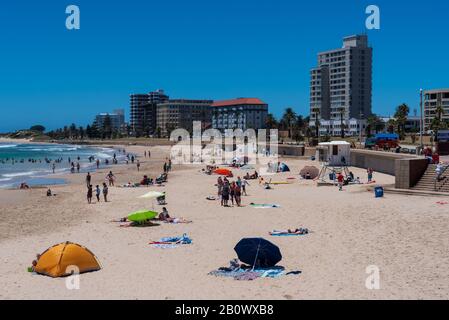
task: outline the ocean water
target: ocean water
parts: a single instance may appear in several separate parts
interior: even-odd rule
[[[123,154],[119,154],[118,150],[85,146],[49,144],[26,144],[0,143],[0,188],[15,188],[25,181],[29,186],[65,184],[64,179],[54,178],[52,167],[54,162],[56,166],[54,174],[59,175],[66,173],[70,173],[71,165],[70,160],[75,163],[79,162],[81,167],[81,172],[94,171],[96,167],[95,161],[89,163],[89,157],[93,157],[101,161],[101,167],[105,166],[104,162],[107,158],[112,164],[113,155],[116,154],[119,161],[123,161],[125,157]]]

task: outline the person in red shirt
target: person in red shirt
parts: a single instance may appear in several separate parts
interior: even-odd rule
[[[344,190],[341,188],[343,188],[344,176],[343,177],[342,173],[339,173],[337,177],[338,184],[339,188],[339,192],[340,191]]]

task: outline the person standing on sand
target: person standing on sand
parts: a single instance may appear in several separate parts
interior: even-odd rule
[[[104,184],[103,182],[103,191],[104,201],[107,202],[108,202],[107,198],[108,194],[108,187],[105,182]]]
[[[223,181],[221,177],[222,176],[218,177],[217,182],[218,193],[217,194],[219,199],[222,199],[222,193],[223,185]]]
[[[166,173],[167,173],[167,163],[165,162],[163,166],[163,172]]]
[[[77,173],[80,173],[80,164],[78,161],[76,166],[77,170]]]
[[[109,182],[109,186],[114,186],[114,181],[115,177],[112,172],[111,170],[107,176],[108,182]]]
[[[148,158],[152,157],[151,156],[151,153],[149,149],[148,151]]]
[[[88,204],[91,204],[93,195],[93,192],[92,185],[89,185],[88,188],[87,194],[87,198]]]
[[[98,170],[100,166],[100,161],[98,158],[96,161],[96,166]]]
[[[137,170],[139,173],[140,169],[140,165],[141,165],[139,160],[137,160]]]
[[[96,185],[96,194],[97,202],[100,202],[100,198],[101,192],[99,185]]]
[[[86,182],[88,188],[91,184],[91,176],[89,171],[86,177]]]
[[[339,173],[337,177],[338,184],[339,188],[339,191],[342,191],[343,189],[344,175],[343,177],[342,173]]]
[[[170,158],[168,161],[168,164],[167,171],[171,171],[172,167],[172,162]]]
[[[54,162],[52,165],[52,167],[53,175],[55,173],[56,165]]]
[[[371,183],[372,182],[373,174],[373,170],[372,168],[368,168],[367,171],[368,179],[368,183]]]
[[[146,159],[147,155],[147,152],[145,150],[144,152],[144,156]]]
[[[222,196],[221,205],[225,207],[228,207],[228,204],[230,192],[230,186],[229,182],[224,182],[222,192]]]

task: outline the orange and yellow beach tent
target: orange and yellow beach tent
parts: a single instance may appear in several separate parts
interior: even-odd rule
[[[70,275],[74,267],[78,267],[79,273],[101,270],[101,266],[94,254],[86,248],[78,244],[69,242],[63,242],[65,243],[58,244],[46,250],[40,257],[35,268],[35,273],[46,275],[52,277],[61,277]]]

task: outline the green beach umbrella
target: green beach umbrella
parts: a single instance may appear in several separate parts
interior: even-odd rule
[[[137,211],[132,213],[128,215],[128,220],[135,222],[139,222],[137,223],[143,222],[147,220],[154,219],[158,214],[158,213],[153,211],[141,210],[142,211]]]

